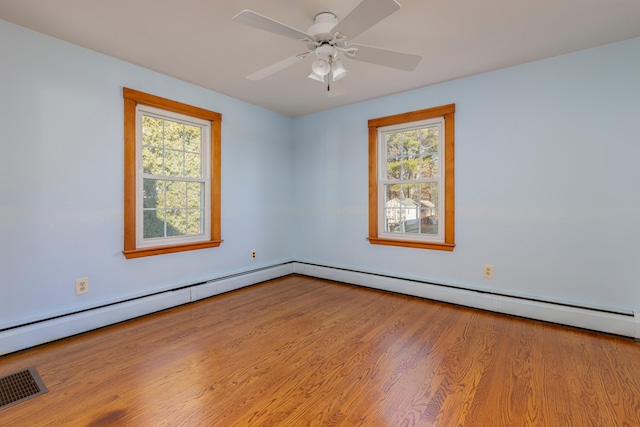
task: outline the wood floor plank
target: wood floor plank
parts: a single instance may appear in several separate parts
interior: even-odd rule
[[[0,411],[0,426],[409,426],[640,426],[640,344],[633,340],[469,309],[412,297],[293,275],[10,355],[0,357],[0,376],[35,365],[50,392]]]

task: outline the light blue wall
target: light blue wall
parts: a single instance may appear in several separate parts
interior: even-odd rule
[[[294,119],[289,118],[142,68],[0,21],[0,294],[0,329],[261,267],[294,260],[505,293],[624,310],[640,310],[640,167],[640,38]],[[122,257],[122,86],[218,111],[223,115],[222,245],[218,248],[130,260]],[[367,119],[455,102],[456,106],[456,249],[453,253],[369,245],[367,241]],[[74,293],[74,279],[87,276],[90,281],[90,294],[78,298]],[[483,263],[495,265],[495,280],[481,278]],[[258,261],[249,261],[249,250],[258,249]]]
[[[292,163],[292,119],[130,64],[0,21],[0,329],[201,281],[291,260],[292,252],[288,214],[291,203],[292,168],[277,165]],[[218,248],[129,260],[122,255],[123,241],[123,86],[216,111],[222,114],[222,237],[225,242]],[[81,297],[75,296],[74,280],[85,276],[89,277],[90,293]],[[257,249],[258,260],[249,261],[250,249]]]
[[[418,279],[457,286],[621,310],[640,310],[640,38],[459,80],[304,117],[294,122],[296,183],[295,191],[298,238],[294,243],[294,257],[299,261]],[[365,240],[368,230],[367,119],[446,104],[456,103],[456,247],[453,253],[373,245]],[[495,265],[495,279],[482,278],[483,263]]]

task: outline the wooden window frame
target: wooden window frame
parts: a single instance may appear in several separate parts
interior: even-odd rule
[[[123,254],[128,259],[207,248],[218,247],[222,242],[221,237],[220,210],[221,192],[221,127],[222,115],[218,113],[127,88],[123,88],[124,108],[124,247]],[[138,104],[156,108],[171,112],[185,115],[211,122],[210,142],[210,203],[208,207],[210,218],[210,234],[208,240],[198,242],[138,248],[136,244],[136,180],[137,176],[136,145],[136,108]]]
[[[454,162],[455,158],[454,145],[455,137],[454,133],[455,127],[455,103],[441,106],[368,120],[369,140],[369,235],[368,239],[371,244],[375,244],[446,251],[453,251],[455,246],[454,219],[455,208],[454,179]],[[379,237],[379,172],[380,168],[379,145],[378,137],[379,133],[379,128],[431,119],[440,117],[444,118],[445,139],[444,144],[444,184],[445,188],[444,213],[444,242],[438,242],[419,240],[383,238]]]

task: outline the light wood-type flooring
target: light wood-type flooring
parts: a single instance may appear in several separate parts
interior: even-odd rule
[[[640,343],[633,340],[500,315],[375,290],[293,275],[0,358],[0,376],[35,365],[50,392],[0,411],[0,426],[432,426],[640,426]]]

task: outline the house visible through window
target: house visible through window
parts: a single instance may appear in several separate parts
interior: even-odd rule
[[[220,244],[219,229],[219,150],[219,137],[221,116],[216,113],[135,91],[125,88],[125,256],[129,258],[217,246]]]
[[[453,209],[454,201],[453,192],[454,104],[430,109],[369,120],[370,178],[370,212],[369,239],[371,243],[445,250],[452,250],[454,246],[453,235]]]

